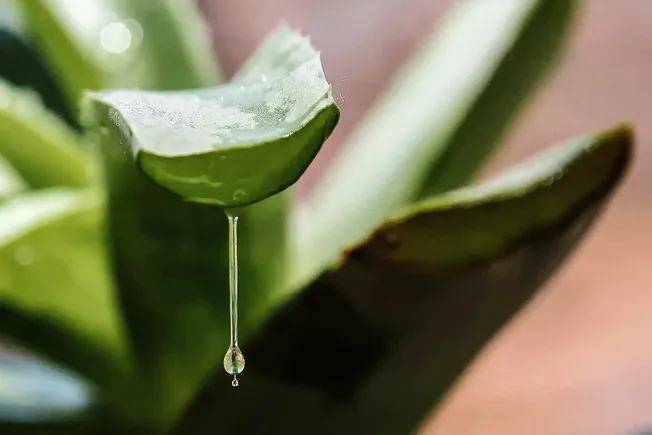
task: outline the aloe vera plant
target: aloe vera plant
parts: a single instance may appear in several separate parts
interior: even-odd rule
[[[0,434],[204,433],[397,434],[413,433],[489,339],[561,265],[597,217],[628,168],[633,146],[631,127],[624,125],[572,139],[485,183],[468,185],[498,144],[518,110],[553,64],[562,48],[576,8],[575,0],[462,1],[401,72],[344,147],[306,202],[294,205],[291,189],[336,126],[340,114],[317,53],[305,37],[281,27],[268,37],[229,83],[221,83],[191,1],[136,2],[124,0],[89,1],[82,21],[69,1],[35,0],[14,3],[25,24],[24,49],[37,45],[66,99],[60,106],[79,111],[83,135],[45,108],[31,92],[1,80],[0,86],[0,333],[24,352],[0,353]],[[236,389],[220,368],[229,335],[227,207],[240,215],[240,335],[248,365]],[[118,53],[104,53],[98,43],[107,26],[134,37],[137,22],[143,40]]]

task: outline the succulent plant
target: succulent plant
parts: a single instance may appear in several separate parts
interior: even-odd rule
[[[401,434],[414,432],[486,343],[561,265],[600,213],[629,166],[633,131],[626,125],[575,138],[488,181],[469,185],[503,138],[512,119],[560,54],[577,5],[573,0],[493,0],[459,2],[439,30],[425,42],[345,144],[305,202],[293,201],[292,188],[336,126],[340,114],[317,52],[306,38],[283,26],[271,34],[231,80],[220,84],[201,20],[190,0],[68,2],[63,0],[34,0],[11,3],[24,26],[7,32],[1,50],[15,60],[0,69],[0,181],[0,329],[9,350],[0,355],[0,434],[174,433]],[[240,329],[247,365],[237,389],[220,368],[229,335],[227,207],[240,215]]]

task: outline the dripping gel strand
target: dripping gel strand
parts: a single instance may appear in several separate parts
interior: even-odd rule
[[[240,384],[236,376],[244,370],[245,364],[244,356],[238,345],[238,260],[237,237],[237,228],[238,216],[227,211],[229,227],[229,285],[230,307],[230,344],[224,358],[223,364],[227,373],[233,375],[232,386],[236,387]]]

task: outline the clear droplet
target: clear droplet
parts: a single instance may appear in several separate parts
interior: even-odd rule
[[[229,279],[230,283],[229,287],[230,305],[230,345],[224,357],[223,364],[226,372],[234,376],[232,383],[233,387],[238,385],[237,376],[244,370],[245,364],[244,356],[238,345],[238,269],[237,230],[238,216],[227,211],[229,227]]]
[[[234,346],[230,346],[225,355],[223,363],[226,372],[232,375],[236,375],[242,373],[245,367],[245,362],[244,355],[237,344]]]

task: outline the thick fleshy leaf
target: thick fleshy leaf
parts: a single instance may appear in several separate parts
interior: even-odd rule
[[[121,139],[114,145],[130,153],[142,169],[151,179],[188,200],[215,204],[227,207],[237,207],[260,201],[287,188],[301,176],[334,128],[339,118],[339,110],[332,96],[332,90],[325,78],[318,54],[306,39],[294,32],[283,32],[280,36],[291,50],[292,55],[277,59],[277,63],[249,80],[201,90],[171,92],[121,91],[107,91],[90,95],[87,109],[89,122],[107,129],[116,129]]]
[[[521,105],[546,73],[562,46],[573,15],[576,0],[487,0],[458,2],[447,19],[399,74],[387,93],[371,111],[325,173],[309,201],[298,216],[293,243],[293,264],[297,265],[290,285],[298,289],[330,264],[344,248],[369,232],[407,203],[419,197],[460,187],[478,171],[502,137]]]
[[[82,374],[99,386],[110,387],[125,374],[129,363],[121,322],[117,311],[103,248],[102,219],[102,202],[99,195],[69,190],[44,190],[38,192],[14,196],[0,205],[0,289],[0,332],[16,340],[53,360]]]
[[[77,145],[79,138],[66,124],[44,108],[37,96],[29,91],[16,88],[0,79],[0,153],[14,168],[31,188],[42,188],[58,186],[84,187],[88,185],[94,173],[93,165],[88,156]]]
[[[410,434],[488,341],[553,273],[579,242],[622,177],[628,165],[631,153],[631,130],[622,127],[596,137],[582,138],[521,166],[490,182],[426,201],[396,217],[350,250],[337,267],[326,273],[285,306],[261,328],[255,339],[245,341],[248,349],[247,374],[236,391],[219,380],[214,383],[180,427],[179,433],[196,435],[213,431],[209,422],[220,420],[223,431],[243,433],[324,434]]]
[[[226,216],[219,207],[190,201],[158,184],[138,166],[142,159],[134,160],[133,155],[120,145],[119,130],[105,127],[100,132],[109,193],[109,226],[113,263],[132,340],[150,390],[149,411],[141,416],[147,423],[166,427],[173,423],[207,378],[221,363],[229,341],[228,302],[228,236]],[[285,266],[286,212],[290,198],[287,191],[239,210],[240,330],[244,335],[257,326],[282,282]],[[221,164],[210,155],[196,155],[202,163],[193,175],[203,183],[220,174],[210,163]],[[240,91],[239,86],[257,86],[264,81],[257,69],[251,69],[249,73],[240,75],[237,90],[245,99],[254,98]],[[254,55],[267,57],[285,46],[277,34],[276,43],[263,45]],[[266,78],[269,84],[278,83],[279,76],[272,71]],[[280,58],[282,63],[301,61],[299,57]],[[234,160],[235,150],[229,150],[226,155]],[[289,42],[296,39],[296,34],[288,33]],[[319,140],[323,142],[326,131],[322,131]],[[248,169],[235,164],[235,169]],[[251,149],[266,146],[257,144]]]

